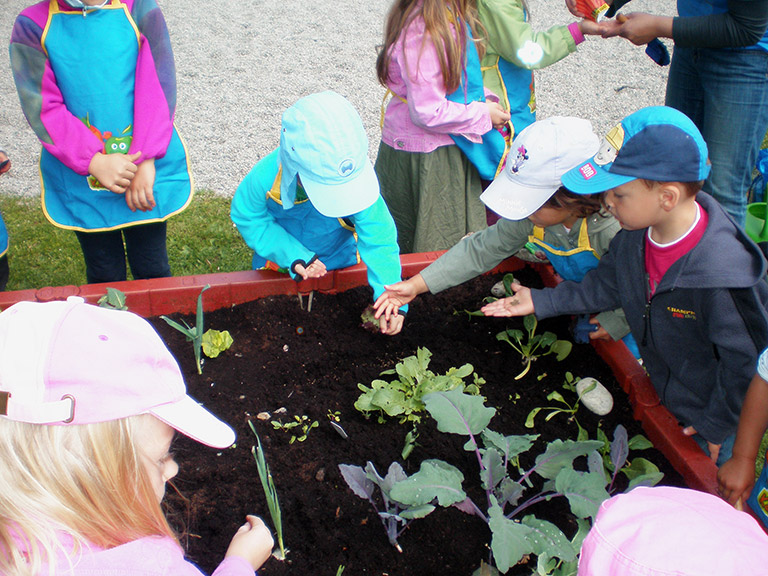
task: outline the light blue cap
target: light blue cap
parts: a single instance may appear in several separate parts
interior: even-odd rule
[[[371,206],[380,197],[378,180],[368,156],[368,139],[357,111],[344,97],[331,90],[307,96],[299,100],[283,113],[280,142],[280,159],[282,167],[281,196],[285,208],[291,208],[296,197],[297,175],[299,177],[311,203],[321,214],[331,217],[345,217],[359,212]]]
[[[636,179],[643,179],[662,182],[695,182],[707,179],[710,171],[707,146],[695,124],[683,113],[670,107],[658,106],[644,108],[628,116],[607,133],[595,157],[562,175],[562,183],[567,189],[577,194],[592,194],[606,191]]]

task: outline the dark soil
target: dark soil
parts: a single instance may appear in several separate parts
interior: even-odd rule
[[[489,554],[490,531],[482,520],[455,509],[437,509],[430,516],[413,522],[401,537],[402,554],[389,544],[381,523],[369,504],[353,494],[339,473],[339,463],[364,466],[370,460],[383,475],[392,461],[400,461],[409,475],[417,471],[422,460],[438,457],[464,470],[464,489],[480,503],[475,455],[464,451],[461,437],[440,433],[428,418],[419,428],[418,446],[404,463],[400,456],[408,425],[366,419],[352,406],[360,393],[357,383],[369,383],[423,346],[433,353],[430,369],[439,374],[469,362],[486,382],[481,391],[497,412],[489,427],[506,435],[532,433],[523,425],[532,407],[552,405],[545,397],[553,390],[561,391],[566,370],[579,377],[594,376],[614,393],[615,409],[601,419],[581,407],[576,417],[593,439],[599,425],[612,438],[615,427],[621,422],[632,436],[643,431],[632,418],[629,402],[606,365],[589,345],[577,345],[562,364],[550,356],[539,359],[525,378],[514,381],[523,366],[517,353],[494,335],[521,320],[473,318],[453,312],[477,309],[498,277],[486,276],[435,296],[425,294],[412,305],[402,334],[394,338],[368,333],[361,328],[359,314],[371,299],[367,286],[336,295],[315,294],[311,312],[301,309],[296,297],[272,297],[205,314],[206,328],[231,331],[234,345],[217,359],[206,359],[202,376],[195,371],[192,345],[160,319],[152,320],[184,369],[190,394],[235,428],[239,437],[236,446],[218,453],[180,437],[175,446],[181,470],[174,484],[188,499],[186,507],[179,496],[169,496],[170,506],[189,531],[184,539],[190,559],[211,574],[247,513],[256,513],[271,523],[251,450],[255,440],[247,421],[255,422],[279,493],[288,561],[269,560],[259,572],[264,576],[317,574],[333,576],[342,565],[345,575],[431,576],[441,574],[470,575]],[[547,423],[540,413],[534,432],[542,435],[530,453],[533,459],[554,438],[576,439],[577,425],[560,414]],[[319,423],[304,442],[289,443],[291,434],[255,417],[265,410],[284,422],[303,415]],[[575,524],[563,499],[555,499],[530,511],[554,522],[571,537]],[[662,483],[683,486],[683,481],[655,449],[635,454],[655,462],[666,475]],[[540,322],[539,331],[549,330],[570,341],[568,318]],[[327,413],[338,411],[349,438],[344,440],[329,423]],[[540,281],[528,268],[515,274],[530,285]],[[530,574],[530,567],[519,566],[508,573]],[[273,415],[282,406],[286,414]]]

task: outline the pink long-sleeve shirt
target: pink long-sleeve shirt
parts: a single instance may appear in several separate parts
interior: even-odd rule
[[[482,135],[492,129],[490,115],[485,102],[470,102],[466,104],[449,101],[440,67],[437,50],[430,40],[423,42],[426,31],[424,19],[420,15],[415,17],[390,49],[391,55],[388,73],[388,87],[394,94],[387,106],[382,129],[382,141],[395,149],[413,152],[430,152],[441,146],[454,144],[451,134],[462,135],[474,142],[480,142]],[[487,100],[499,101],[496,96],[486,90]]]

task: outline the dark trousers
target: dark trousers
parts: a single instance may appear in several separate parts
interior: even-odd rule
[[[127,279],[126,256],[134,279],[145,279],[167,277],[171,276],[166,246],[166,235],[167,227],[165,222],[133,226],[119,230],[103,232],[75,232],[80,243],[86,264],[87,280],[88,284],[122,281]]]
[[[9,278],[9,272],[8,255],[6,254],[0,258],[0,291],[5,291],[6,286]]]

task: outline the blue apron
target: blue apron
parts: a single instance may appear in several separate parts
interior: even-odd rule
[[[105,144],[104,153],[128,153],[132,136],[135,81],[140,35],[127,7],[118,0],[113,0],[103,8],[87,12],[60,12],[56,0],[50,0],[48,19],[42,42],[68,110],[87,125]],[[42,202],[46,218],[59,227],[82,231],[105,231],[142,223],[162,221],[186,208],[192,197],[192,183],[184,145],[174,128],[166,154],[155,160],[156,175],[153,189],[156,206],[152,210],[131,212],[123,194],[116,194],[106,189],[93,177],[77,174],[44,149],[41,154]]]
[[[495,69],[504,92],[498,96],[506,101],[510,115],[511,132],[508,137],[509,142],[524,129],[536,120],[536,103],[534,87],[534,71],[519,67],[504,59],[498,57],[495,65],[482,68],[483,71]]]
[[[2,217],[0,214],[0,258],[6,255],[9,247],[9,238],[6,226]]]
[[[481,143],[475,143],[460,135],[451,134],[452,139],[477,169],[482,179],[492,181],[501,169],[507,147],[507,143],[500,132],[492,128],[489,132],[483,135]],[[452,93],[446,96],[449,101],[466,104],[470,102],[485,102],[485,96],[479,57],[472,36],[469,26],[467,24],[467,38],[464,73],[459,87]]]
[[[356,264],[360,261],[353,227],[342,218],[333,218],[325,216],[318,212],[308,199],[305,192],[301,187],[297,187],[297,194],[292,207],[285,210],[281,198],[281,185],[282,167],[280,167],[271,188],[267,193],[267,210],[286,231],[301,242],[305,247],[314,252],[325,265],[328,270],[342,269]],[[254,252],[252,263],[253,269],[266,268],[283,272],[289,272]]]
[[[587,219],[583,218],[580,228],[577,247],[567,250],[555,248],[544,242],[544,229],[538,226],[534,227],[533,234],[529,236],[529,241],[544,252],[555,270],[565,281],[581,282],[588,271],[597,267],[599,263],[599,257],[591,246],[588,234]],[[637,358],[641,357],[634,338],[631,333],[623,337],[622,340],[630,351]]]

